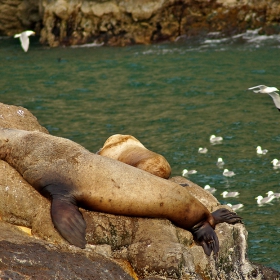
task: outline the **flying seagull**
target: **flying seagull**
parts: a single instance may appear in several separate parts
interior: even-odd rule
[[[14,38],[19,38],[21,43],[21,45],[24,51],[27,52],[29,47],[29,36],[34,35],[35,35],[35,32],[30,30],[26,30],[28,31],[25,31],[21,33],[14,35]]]
[[[275,104],[276,108],[280,111],[280,97],[278,93],[275,91],[280,91],[275,87],[268,87],[264,85],[259,85],[254,87],[248,88],[248,90],[252,90],[256,93],[260,93],[269,94],[272,98]],[[254,90],[254,89],[258,88],[258,90]]]

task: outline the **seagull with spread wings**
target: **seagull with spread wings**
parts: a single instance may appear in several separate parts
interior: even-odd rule
[[[29,36],[34,35],[35,35],[35,32],[31,30],[26,30],[28,31],[25,31],[21,33],[14,35],[14,38],[19,38],[21,43],[21,45],[24,51],[27,52],[29,47]]]
[[[277,109],[280,111],[280,97],[278,93],[275,91],[280,91],[275,87],[268,87],[264,85],[259,85],[254,87],[248,88],[248,90],[252,90],[256,93],[260,93],[269,94],[272,98]],[[254,89],[258,89],[259,90],[254,90]]]

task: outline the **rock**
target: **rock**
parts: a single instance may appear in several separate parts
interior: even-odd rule
[[[26,130],[31,131],[38,131],[46,133],[48,133],[47,129],[43,127],[38,123],[37,118],[33,115],[26,109],[22,107],[18,106],[8,105],[1,103],[0,104],[0,127],[5,128],[10,128]]]
[[[0,266],[0,278],[17,280],[26,279],[109,279],[119,279],[128,280],[135,279],[130,275],[117,263],[99,254],[88,251],[86,254],[82,249],[70,248],[61,248],[52,244],[30,237],[15,227],[0,221],[0,253],[1,257]]]
[[[192,0],[186,1],[164,0],[95,0],[91,1],[71,0],[42,0],[38,1],[32,0],[8,0],[0,2],[0,35],[7,35],[12,36],[27,29],[35,29],[36,33],[40,35],[40,42],[55,47],[61,45],[71,45],[91,43],[95,41],[113,46],[115,45],[122,46],[132,44],[149,44],[164,41],[174,41],[179,38],[184,39],[204,36],[210,32],[220,32],[221,36],[228,36],[242,32],[248,29],[255,29],[260,28],[259,32],[270,35],[279,33],[279,17],[280,5],[279,1],[269,0]]]
[[[220,251],[217,257],[205,255],[201,246],[196,245],[190,232],[175,226],[168,220],[160,219],[129,217],[106,214],[80,209],[87,224],[86,236],[87,242],[86,249],[80,249],[70,245],[64,240],[54,228],[50,215],[50,202],[42,196],[23,179],[20,174],[4,161],[0,161],[0,226],[0,273],[1,279],[31,279],[31,277],[38,279],[180,279],[248,279],[270,279],[280,277],[280,273],[268,268],[250,263],[246,256],[247,246],[247,232],[243,224],[230,225],[223,223],[216,226],[216,231],[220,244]],[[47,131],[39,125],[36,118],[25,108],[0,104],[1,110],[0,126]],[[182,184],[211,211],[221,207],[216,199],[202,188],[183,177],[178,176],[169,180]],[[31,237],[23,231],[16,226],[23,226],[31,229]]]

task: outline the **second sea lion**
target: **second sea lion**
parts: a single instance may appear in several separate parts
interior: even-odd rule
[[[167,160],[161,155],[149,150],[137,139],[131,135],[127,135],[115,134],[108,138],[101,149],[97,153],[97,154],[111,158],[115,159],[143,170],[162,178],[169,179],[171,172],[171,168]]]

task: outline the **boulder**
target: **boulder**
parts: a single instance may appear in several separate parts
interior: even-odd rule
[[[243,224],[230,225],[223,223],[216,226],[216,231],[220,244],[220,251],[218,256],[206,256],[202,248],[196,244],[190,231],[174,226],[168,219],[160,219],[128,217],[107,214],[80,209],[87,224],[86,234],[87,244],[85,249],[80,249],[68,244],[59,234],[54,227],[50,215],[50,202],[25,181],[19,173],[4,161],[0,161],[0,215],[1,219],[0,242],[1,257],[0,262],[0,273],[1,279],[30,279],[34,277],[38,279],[180,279],[273,279],[265,277],[280,277],[280,273],[268,268],[252,264],[247,257],[247,232]],[[25,108],[0,104],[2,109],[0,119],[0,126],[42,131],[48,133],[38,123],[36,118]],[[212,212],[221,206],[213,196],[200,187],[185,178],[179,176],[170,179],[186,188]],[[23,123],[21,118],[25,118]]]

